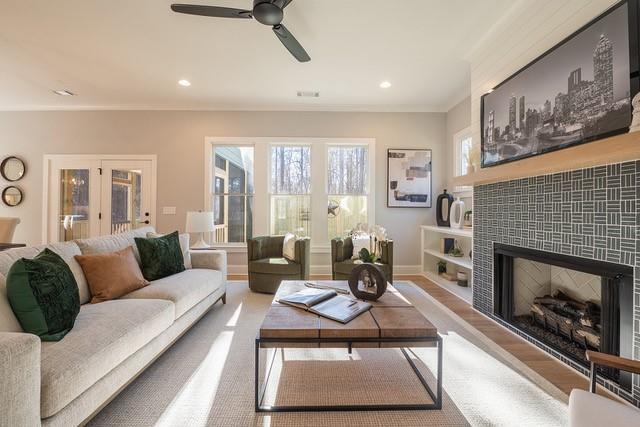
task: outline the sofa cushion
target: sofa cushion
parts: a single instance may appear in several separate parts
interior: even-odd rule
[[[78,286],[79,295],[81,305],[90,301],[90,294],[86,279],[80,266],[74,258],[75,255],[81,255],[80,247],[74,242],[61,242],[31,247],[10,249],[10,250],[0,252],[0,273],[6,277],[8,271],[15,261],[21,258],[33,258],[44,249],[47,248],[61,256],[68,265],[72,272]]]
[[[344,261],[334,263],[334,272],[342,274],[350,274],[353,269],[358,265],[362,264],[362,261],[358,260],[348,259]],[[383,264],[376,261],[375,265],[382,270],[384,274],[388,276],[389,272],[389,267],[387,264]]]
[[[179,239],[179,234],[177,231],[157,238],[141,238],[137,237],[134,239],[140,255],[142,271],[145,278],[150,281],[157,280],[176,274],[185,270],[185,266],[184,259]]]
[[[83,254],[91,254],[115,252],[116,251],[121,250],[129,246],[133,247],[137,262],[140,264],[140,257],[135,242],[135,237],[146,237],[146,234],[154,231],[153,227],[142,227],[129,232],[119,234],[103,236],[93,238],[76,240],[76,242]]]
[[[46,418],[52,416],[67,405],[101,378],[169,327],[174,321],[174,306],[170,301],[156,300],[116,300],[95,304],[82,305],[73,330],[62,340],[57,342],[42,342],[41,374],[42,378],[41,397],[41,417]]]
[[[23,330],[10,305],[7,297],[5,277],[0,274],[0,332],[23,332]]]
[[[91,303],[94,304],[118,298],[132,291],[148,285],[148,281],[144,278],[142,273],[133,253],[133,248],[130,246],[118,251],[110,253],[83,255],[76,256],[76,259],[82,267],[88,282],[92,295]]]
[[[16,261],[10,269],[6,279],[6,289],[9,302],[24,331],[37,335],[44,341],[59,341],[72,329],[80,308],[78,287],[69,266],[59,255],[46,248],[33,259],[22,258]]]
[[[219,288],[223,283],[223,276],[221,272],[216,270],[200,269],[190,269],[152,282],[147,286],[132,292],[122,297],[122,299],[159,299],[172,301],[175,305],[175,319],[179,318],[190,309]]]
[[[278,258],[265,258],[253,261],[250,262],[248,267],[250,272],[269,274],[294,275],[300,273],[301,266],[300,265],[285,258],[282,257]]]
[[[192,267],[190,248],[190,233],[183,233],[179,235],[179,241],[184,261],[184,265],[185,269],[191,269]],[[151,232],[146,235],[147,238],[154,238],[161,237],[164,235],[155,232]]]
[[[598,395],[584,390],[575,389],[570,393],[569,406],[569,426],[589,427],[612,426],[636,426],[640,425],[640,412],[636,407],[613,400],[608,397]]]

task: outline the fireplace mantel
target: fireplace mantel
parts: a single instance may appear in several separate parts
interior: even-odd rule
[[[471,186],[535,176],[608,164],[640,159],[640,132],[634,132],[620,135],[552,152],[510,163],[483,169],[474,173],[454,178],[452,183],[456,186]]]

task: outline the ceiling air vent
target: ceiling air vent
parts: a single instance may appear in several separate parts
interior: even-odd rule
[[[319,98],[320,94],[319,91],[298,91],[297,94],[298,97],[309,98]]]

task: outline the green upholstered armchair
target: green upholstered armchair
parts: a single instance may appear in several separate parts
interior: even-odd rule
[[[351,237],[345,238],[336,238],[332,239],[331,244],[332,270],[332,276],[333,280],[347,280],[351,272],[360,262],[359,260],[353,260],[353,245]],[[381,269],[386,276],[388,282],[393,284],[393,240],[380,241],[382,251],[380,258],[375,264]]]
[[[275,293],[282,280],[305,280],[309,279],[310,261],[310,239],[306,238],[297,239],[295,243],[295,262],[284,258],[282,253],[283,249],[284,236],[263,236],[247,240],[249,288],[254,292]]]

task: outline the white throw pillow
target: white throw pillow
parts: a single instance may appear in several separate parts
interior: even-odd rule
[[[370,235],[362,233],[357,235],[352,236],[353,252],[352,259],[356,260],[359,259],[359,254],[361,249],[365,248],[371,252],[370,243]]]
[[[183,234],[179,234],[179,242],[180,246],[183,256],[185,269],[192,269],[192,264],[190,254],[190,236],[187,232]],[[154,233],[152,232],[147,233],[147,238],[156,238],[164,236],[163,234]]]
[[[283,247],[283,257],[292,261],[296,261],[295,256],[295,248],[296,236],[291,233],[287,233],[284,238]]]

